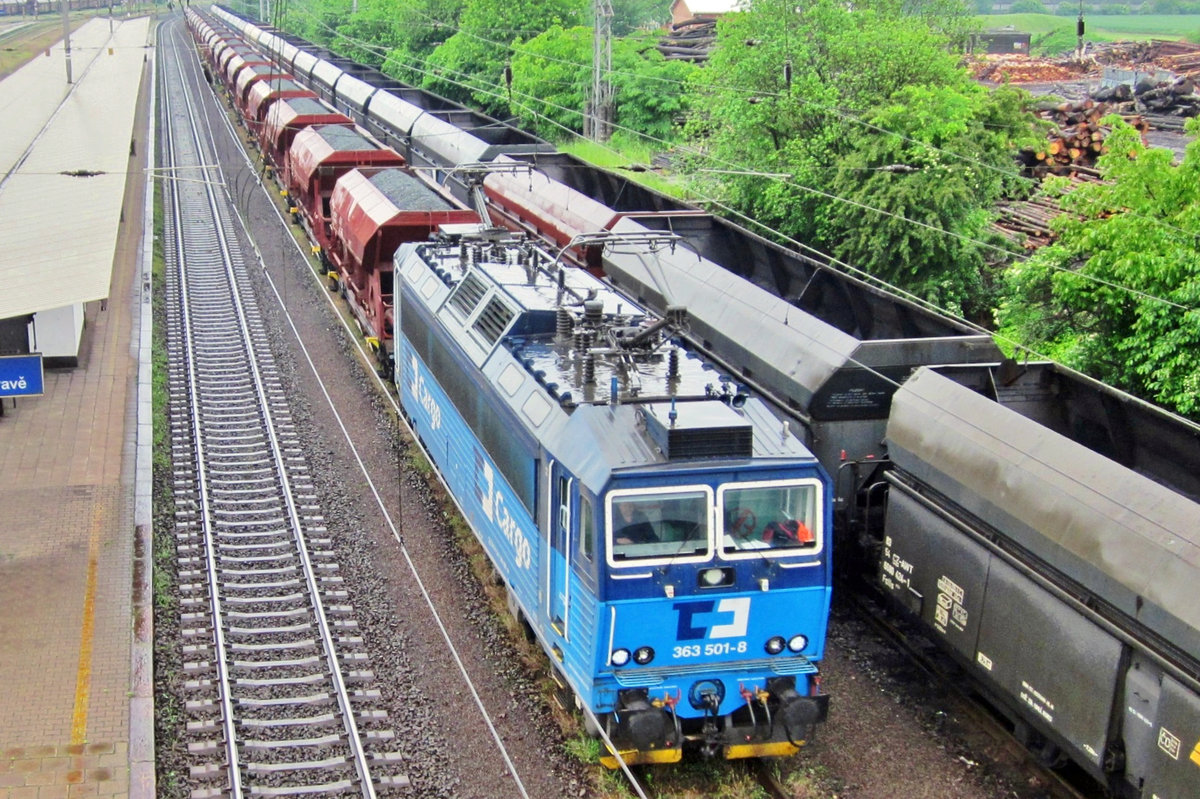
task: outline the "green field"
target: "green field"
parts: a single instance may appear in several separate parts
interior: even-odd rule
[[[1167,39],[1189,38],[1193,41],[1200,41],[1200,15],[1085,15],[1086,31],[1085,39],[1095,41],[1133,40],[1154,38]],[[975,17],[986,30],[1011,26],[1017,31],[1041,34],[1057,31],[1066,31],[1074,37],[1076,18],[1043,14],[1006,14],[1002,15],[984,15]]]

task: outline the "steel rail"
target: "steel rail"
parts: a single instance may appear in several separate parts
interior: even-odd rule
[[[197,504],[200,526],[206,540],[206,556],[215,648],[226,750],[229,766],[229,787],[231,798],[238,799],[243,796],[230,683],[223,628],[221,624],[221,602],[217,582],[218,573],[212,537],[212,527],[209,517],[209,492],[207,475],[204,469],[197,468],[196,479],[199,500]],[[179,309],[183,334],[185,363],[184,368],[188,378],[189,401],[193,408],[198,408],[196,368],[191,312],[186,299],[188,292],[188,279],[186,243],[181,231],[176,229],[175,248],[180,286]],[[205,463],[204,437],[200,427],[200,414],[192,412],[192,442],[197,464]],[[170,156],[172,168],[176,168],[179,157],[175,126],[167,124],[163,133],[164,151]],[[174,219],[178,223],[183,221],[183,205],[178,185],[169,181],[168,188]],[[175,84],[162,80],[164,108],[168,107],[176,88]],[[167,67],[164,60],[160,61],[165,74]],[[163,110],[164,117],[169,117],[169,112]]]
[[[269,439],[269,450],[273,456],[282,490],[282,498],[287,510],[294,541],[304,566],[304,574],[317,620],[317,624],[335,693],[348,733],[348,742],[365,796],[369,799],[375,799],[375,791],[345,682],[342,676],[330,628],[318,587],[314,568],[301,532],[302,526],[276,431],[258,362],[254,357],[248,357],[248,364],[265,423],[264,428]],[[245,308],[237,288],[237,281],[232,269],[229,243],[221,225],[215,225],[216,232],[226,276],[232,289],[231,294],[245,348],[248,353],[253,353],[255,348],[249,332]],[[219,204],[211,183],[205,183],[204,187],[215,219],[220,217]],[[189,119],[199,149],[200,134],[189,97]]]
[[[303,574],[328,670],[347,736],[345,741],[364,797],[375,799],[375,790],[346,684],[341,671],[314,564],[303,534],[303,525],[271,406],[271,402],[258,359],[263,356],[254,340],[245,305],[238,293],[238,277],[234,269],[234,256],[225,227],[229,214],[222,215],[223,198],[219,199],[211,181],[202,182],[207,207],[206,220],[212,222],[207,242],[220,254],[218,271],[223,275],[236,328],[233,341],[224,342],[225,347],[233,346],[242,353],[241,369],[248,374],[265,438],[264,444],[274,468],[270,477],[280,486],[278,500],[285,508],[292,544],[303,565]],[[242,791],[226,644],[221,607],[217,544],[213,539],[212,498],[207,465],[216,447],[207,447],[201,412],[195,411],[190,421],[198,465],[199,510],[205,536],[208,579],[220,677],[226,743],[229,755],[231,794],[241,797]],[[188,282],[186,265],[191,257],[184,230],[178,229],[176,249],[181,286],[181,308],[185,337],[191,407],[201,409],[206,402],[200,394],[203,378],[193,336],[195,325],[187,302]],[[181,83],[186,120],[176,123],[188,131],[198,157],[204,148],[192,99],[181,76],[172,75]],[[178,187],[172,181],[170,194],[176,220],[183,222],[186,216]],[[178,133],[168,124],[172,156],[178,161]],[[178,40],[171,38],[175,68],[181,70]],[[231,374],[239,374],[238,364],[225,370]],[[246,398],[238,397],[229,402],[244,403]]]

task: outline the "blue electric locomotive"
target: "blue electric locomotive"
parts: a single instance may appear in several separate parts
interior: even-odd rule
[[[402,245],[396,254],[396,378],[403,407],[469,522],[509,587],[510,607],[527,621],[551,659],[557,677],[591,710],[626,763],[675,762],[686,747],[729,758],[794,753],[826,713],[828,696],[821,694],[817,664],[823,653],[831,591],[830,480],[812,454],[760,400],[748,397],[672,337],[687,323],[683,308],[658,319],[585,271],[563,267],[527,240],[505,230],[445,225],[435,241]],[[669,246],[661,233],[636,243],[641,247]]]

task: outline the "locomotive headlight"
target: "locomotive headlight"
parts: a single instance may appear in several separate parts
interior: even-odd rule
[[[773,636],[766,642],[765,647],[766,652],[771,655],[776,655],[781,653],[785,647],[785,639],[781,636]]]
[[[630,659],[630,652],[626,649],[615,649],[610,656],[610,663],[615,666],[620,667],[627,665]]]
[[[708,568],[700,571],[698,577],[701,588],[709,588],[732,585],[734,581],[734,570],[731,568]]]
[[[801,634],[796,634],[788,642],[788,647],[792,652],[799,653],[807,646],[808,641],[807,637]]]
[[[643,646],[635,649],[633,656],[634,661],[640,665],[645,665],[651,662],[654,657],[654,650],[648,646]]]

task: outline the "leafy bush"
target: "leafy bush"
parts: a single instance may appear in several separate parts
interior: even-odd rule
[[[1180,165],[1173,164],[1174,154],[1167,149],[1147,149],[1136,131],[1115,115],[1103,121],[1114,126],[1098,165],[1106,180],[1081,187],[1064,198],[1067,213],[1056,224],[1060,239],[1006,274],[1007,295],[996,316],[1007,335],[1110,384],[1194,418],[1200,418],[1200,299],[1200,263],[1195,256],[1195,243],[1200,234],[1200,219],[1194,211],[1200,204],[1200,144],[1192,140]],[[1192,136],[1200,131],[1200,125],[1193,119],[1187,127]]]

